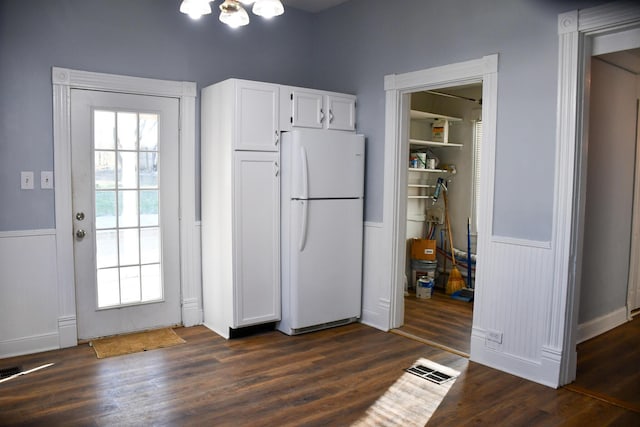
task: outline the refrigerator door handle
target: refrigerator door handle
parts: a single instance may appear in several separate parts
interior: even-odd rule
[[[308,199],[308,166],[307,155],[305,147],[301,147],[300,153],[301,157],[301,169],[302,167],[301,174],[302,172],[301,181],[302,185],[300,198],[304,199]]]
[[[303,251],[306,245],[307,233],[308,223],[307,225],[308,217],[308,201],[304,200],[299,202],[302,203],[302,210],[301,214],[302,216],[300,237],[299,246],[299,252]]]

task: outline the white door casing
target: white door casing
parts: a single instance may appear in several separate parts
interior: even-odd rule
[[[636,125],[636,161],[634,185],[633,215],[632,218],[632,233],[630,259],[629,266],[630,266],[627,303],[627,318],[631,320],[631,313],[640,307],[640,107],[637,112]],[[636,75],[636,92],[637,102],[640,103],[640,75]]]
[[[455,86],[470,83],[483,82],[483,118],[484,134],[481,172],[481,189],[483,196],[483,203],[479,210],[478,224],[479,228],[478,247],[482,248],[482,241],[490,239],[492,219],[493,189],[495,162],[495,135],[497,103],[497,77],[498,55],[490,55],[479,59],[398,75],[385,76],[386,106],[385,194],[390,194],[391,198],[385,205],[384,218],[388,235],[384,239],[390,243],[390,256],[386,259],[391,259],[389,285],[390,305],[389,328],[399,327],[404,322],[404,274],[406,243],[405,244],[407,178],[406,163],[408,156],[407,135],[410,98],[408,94],[421,90]],[[483,258],[479,257],[477,267],[478,291],[481,287]],[[480,297],[476,302],[476,309],[482,301]]]
[[[79,340],[174,325],[181,323],[180,303],[178,207],[179,196],[178,151],[179,100],[172,98],[73,89],[71,93],[72,165],[73,193],[73,219],[75,227],[74,252]]]
[[[57,278],[59,347],[68,347],[77,345],[76,305],[74,280],[71,163],[70,92],[73,88],[170,97],[180,100],[180,280],[183,325],[190,326],[202,323],[201,283],[198,258],[200,251],[197,225],[195,219],[195,175],[193,171],[195,164],[195,108],[196,84],[191,82],[172,81],[123,76],[52,67],[53,98],[54,162],[55,175],[56,261]]]
[[[577,359],[576,346],[578,330],[579,288],[579,277],[581,266],[582,227],[584,223],[584,191],[586,183],[584,142],[588,133],[588,64],[592,51],[592,41],[617,43],[619,51],[630,48],[624,44],[635,40],[616,40],[616,34],[640,26],[640,5],[623,1],[560,14],[558,18],[559,50],[555,185],[552,249],[555,255],[550,313],[551,324],[547,336],[547,347],[561,350],[558,355],[560,366],[558,385],[568,384],[575,379]]]

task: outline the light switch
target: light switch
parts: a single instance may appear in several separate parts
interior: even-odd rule
[[[51,171],[41,171],[41,189],[53,189],[53,172]]]
[[[34,174],[33,171],[22,171],[21,174],[21,189],[25,190],[29,190],[34,189],[34,186],[33,182],[34,178]]]

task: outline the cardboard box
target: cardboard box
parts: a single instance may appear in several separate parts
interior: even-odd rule
[[[436,240],[418,239],[413,239],[411,250],[411,259],[430,260],[436,260]]]

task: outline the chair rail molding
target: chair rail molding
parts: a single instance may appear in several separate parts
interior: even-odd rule
[[[185,325],[201,324],[201,302],[198,264],[194,257],[199,254],[199,240],[195,217],[195,175],[193,171],[195,164],[195,116],[196,84],[192,82],[161,80],[83,71],[56,67],[52,67],[54,152],[56,247],[60,347],[77,346],[75,284],[73,256],[71,162],[71,111],[70,98],[72,88],[177,98],[180,103],[180,132],[179,136],[180,152],[180,257],[182,303],[182,318]]]

